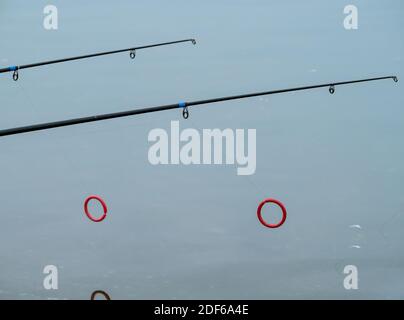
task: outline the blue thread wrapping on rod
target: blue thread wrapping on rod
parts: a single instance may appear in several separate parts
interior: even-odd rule
[[[115,50],[111,51],[101,52],[90,54],[72,57],[53,60],[16,66],[11,66],[3,68],[0,68],[0,74],[2,73],[16,71],[23,69],[39,67],[52,64],[62,63],[75,60],[92,58],[107,55],[115,54],[128,51],[140,50],[145,49],[177,44],[180,43],[187,42],[191,41],[193,43],[194,39],[183,39],[185,40],[180,40],[168,42],[152,44],[124,49]]]
[[[187,107],[209,104],[218,103],[225,101],[237,100],[267,95],[271,95],[316,89],[328,87],[328,89],[331,85],[338,86],[361,83],[372,81],[391,79],[398,81],[397,76],[385,76],[383,77],[362,79],[356,80],[344,81],[289,88],[267,91],[249,93],[237,95],[213,98],[201,100],[176,103],[149,107],[105,114],[101,114],[84,117],[31,125],[26,126],[0,130],[0,137],[26,133],[31,132],[50,129],[70,126],[93,122],[132,116],[176,109],[182,106],[185,118]]]

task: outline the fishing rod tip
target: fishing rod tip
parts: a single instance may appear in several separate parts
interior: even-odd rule
[[[195,39],[191,39],[192,44],[195,45],[197,44],[195,43],[197,43]]]
[[[397,83],[398,81],[398,77],[396,76],[391,77],[393,78],[393,81]]]

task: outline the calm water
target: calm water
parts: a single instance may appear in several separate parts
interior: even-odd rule
[[[183,120],[180,112],[172,111],[9,137],[0,138],[0,298],[35,299],[88,299],[94,290],[104,290],[114,299],[166,299],[211,298],[226,299],[315,298],[404,298],[404,254],[403,250],[404,206],[404,116],[402,82],[384,81],[353,86],[339,87],[332,97],[327,89],[229,102],[190,109],[190,120]],[[43,9],[47,1],[0,0],[0,66],[6,66],[132,46],[195,37],[199,45],[186,44],[138,52],[135,61],[123,54],[21,71],[19,82],[11,81],[11,74],[0,74],[0,129],[140,107],[301,85],[403,73],[403,1],[354,1],[359,9],[359,30],[347,31],[343,27],[345,1],[194,1],[156,1],[145,3],[130,1],[52,1],[59,8],[59,30],[47,32],[43,27]],[[155,128],[169,129],[171,120],[179,120],[181,128],[255,128],[257,132],[257,170],[253,176],[236,176],[236,166],[152,166],[148,160],[148,132]],[[271,230],[259,225],[255,212],[260,200],[273,197],[285,202],[289,217],[281,229]],[[107,220],[98,224],[90,222],[83,213],[83,200],[90,194],[99,194],[106,200],[109,210]],[[54,264],[59,269],[59,290],[43,289],[43,267]],[[344,290],[344,265],[356,265],[359,271],[359,290]]]

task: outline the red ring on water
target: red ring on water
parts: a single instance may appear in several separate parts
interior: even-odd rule
[[[267,198],[260,203],[257,209],[257,214],[258,218],[262,225],[269,228],[277,228],[283,225],[285,221],[287,216],[287,212],[285,206],[279,201],[275,199]],[[262,215],[261,211],[263,207],[266,203],[273,203],[277,205],[281,208],[282,212],[282,217],[281,221],[277,224],[270,224],[265,221],[262,217]]]
[[[102,198],[96,195],[90,195],[85,201],[84,206],[84,210],[88,218],[94,222],[99,222],[103,221],[106,217],[108,209],[106,204]],[[100,202],[103,208],[104,213],[100,218],[96,218],[92,216],[88,209],[88,202],[92,200],[96,200]]]

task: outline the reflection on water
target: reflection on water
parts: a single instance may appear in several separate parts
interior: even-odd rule
[[[97,295],[98,296],[103,296],[101,297],[106,299],[104,300],[111,300],[110,296],[104,291],[102,290],[98,290],[94,291],[91,295],[91,300],[96,300]]]

